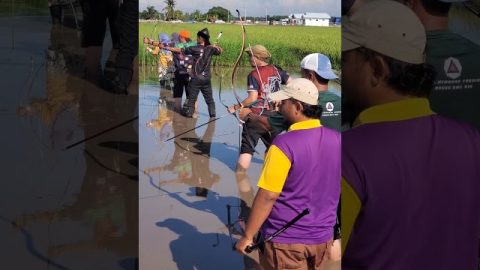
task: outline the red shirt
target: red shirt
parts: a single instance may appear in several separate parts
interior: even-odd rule
[[[284,71],[280,68],[273,65],[269,65],[265,66],[260,66],[252,70],[248,76],[247,81],[248,87],[248,91],[257,91],[258,95],[257,99],[265,101],[257,103],[251,108],[253,112],[258,114],[263,110],[261,109],[270,110],[268,103],[269,102],[265,102],[267,95],[271,93],[278,91],[280,88],[280,84],[286,84],[289,77],[288,73]]]

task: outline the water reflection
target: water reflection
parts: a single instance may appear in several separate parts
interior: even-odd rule
[[[140,87],[140,154],[140,166],[145,174],[140,176],[140,239],[141,268],[149,269],[162,262],[167,269],[190,269],[194,266],[200,269],[216,269],[228,267],[230,269],[258,269],[255,256],[241,258],[232,249],[233,243],[242,231],[239,219],[240,206],[248,205],[238,194],[233,171],[238,153],[238,130],[236,122],[230,115],[188,132],[184,132],[209,121],[205,105],[200,102],[200,114],[198,119],[186,118],[173,111],[173,99],[169,88],[161,87],[158,82],[151,82]],[[229,90],[221,95],[226,100],[235,99]],[[197,253],[183,253],[178,251],[187,249],[196,246]],[[263,159],[258,156],[254,160],[258,169]],[[165,253],[155,255],[151,250],[166,250]],[[161,242],[153,240],[158,234],[162,235]],[[172,137],[176,137],[167,143],[165,140]],[[218,92],[215,96],[218,103]],[[152,214],[153,209],[158,210]]]
[[[136,96],[115,96],[83,80],[83,50],[79,47],[80,37],[73,25],[50,24],[48,18],[17,18],[15,23],[27,29],[17,38],[16,47],[22,49],[6,52],[2,49],[1,54],[15,55],[17,61],[22,62],[21,76],[6,76],[5,83],[11,90],[21,83],[27,85],[15,102],[15,112],[7,121],[19,119],[24,125],[13,124],[6,130],[23,143],[6,153],[12,156],[12,160],[26,165],[19,170],[15,170],[15,175],[6,190],[11,191],[2,197],[2,205],[12,205],[8,216],[14,232],[4,239],[5,250],[17,254],[6,260],[8,266],[12,259],[15,263],[15,269],[39,269],[43,268],[78,269],[97,269],[99,264],[109,269],[135,269],[138,238],[138,181],[138,147],[136,129],[136,122],[125,125],[66,150],[66,147],[135,116],[138,103]],[[16,242],[26,243],[24,248]]]
[[[174,175],[174,179],[162,180],[159,182],[159,186],[168,186],[178,184],[184,184],[195,187],[197,196],[207,197],[208,190],[220,179],[219,175],[210,171],[210,153],[212,142],[212,138],[215,131],[215,122],[212,122],[207,125],[207,129],[201,137],[198,136],[195,130],[177,137],[174,140],[174,149],[173,156],[167,164],[160,166],[145,169],[146,173],[161,172],[169,172]],[[192,129],[196,126],[197,120],[186,118],[169,110],[173,116],[169,122],[172,126],[173,133],[166,133],[173,137],[181,132]],[[165,118],[162,124],[163,128],[166,125]],[[159,139],[166,139],[161,134]]]

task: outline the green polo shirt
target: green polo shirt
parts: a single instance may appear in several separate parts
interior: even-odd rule
[[[429,98],[431,104],[432,110],[441,115],[467,122],[480,129],[480,106],[477,104],[480,99],[480,70],[477,65],[480,61],[480,46],[461,36],[448,31],[427,31],[426,61],[434,67],[437,74],[431,94]]]
[[[323,110],[321,119],[322,125],[335,130],[340,131],[341,129],[341,97],[330,91],[319,92],[318,105],[322,106]],[[268,117],[269,123],[273,130],[280,132],[288,129],[288,124],[284,123],[284,117],[279,113],[277,112]]]

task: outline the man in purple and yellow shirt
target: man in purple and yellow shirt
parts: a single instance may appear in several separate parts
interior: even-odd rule
[[[374,270],[477,269],[477,254],[479,246],[480,189],[480,133],[471,126],[439,115],[431,111],[428,97],[433,85],[434,78],[431,66],[425,64],[426,35],[421,22],[406,6],[392,1],[383,0],[365,3],[347,19],[343,20],[342,35],[342,88],[347,107],[360,112],[353,124],[353,128],[342,134],[342,237],[345,250],[342,260],[342,269],[349,270],[365,269]]]
[[[336,220],[336,211],[340,193],[340,132],[322,126],[320,122],[322,107],[318,105],[318,91],[315,85],[307,79],[299,78],[291,81],[284,89],[268,96],[275,101],[281,101],[280,111],[291,125],[287,132],[276,137],[267,153],[263,169],[258,184],[259,189],[254,200],[251,213],[247,223],[245,234],[236,245],[237,250],[243,254],[246,247],[253,244],[253,238],[259,229],[263,238],[270,236],[299,214],[304,209],[308,208],[310,213],[299,220],[285,231],[266,244],[264,252],[260,257],[260,262],[264,269],[304,269],[311,268],[318,269],[323,261],[328,243],[331,243],[333,236],[333,226]]]

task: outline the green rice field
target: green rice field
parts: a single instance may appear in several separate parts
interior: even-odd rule
[[[282,67],[298,67],[301,60],[305,55],[315,52],[319,52],[326,55],[331,59],[334,70],[340,70],[341,34],[340,27],[277,26],[255,25],[246,25],[246,46],[250,45],[260,44],[264,45],[272,54],[272,62]],[[218,59],[217,64],[223,66],[232,66],[236,60],[240,52],[242,37],[242,33],[240,25],[236,24],[211,24],[195,23],[197,24],[185,23],[177,24],[167,23],[141,22],[139,25],[139,60],[142,65],[145,58],[146,65],[154,63],[154,59],[147,53],[143,43],[143,37],[146,36],[158,40],[158,33],[165,33],[169,34],[185,29],[190,31],[192,39],[196,40],[196,34],[201,28],[208,27],[213,44],[219,32],[224,32],[218,44],[224,49],[224,53]],[[245,56],[240,63],[244,66],[249,65]]]

